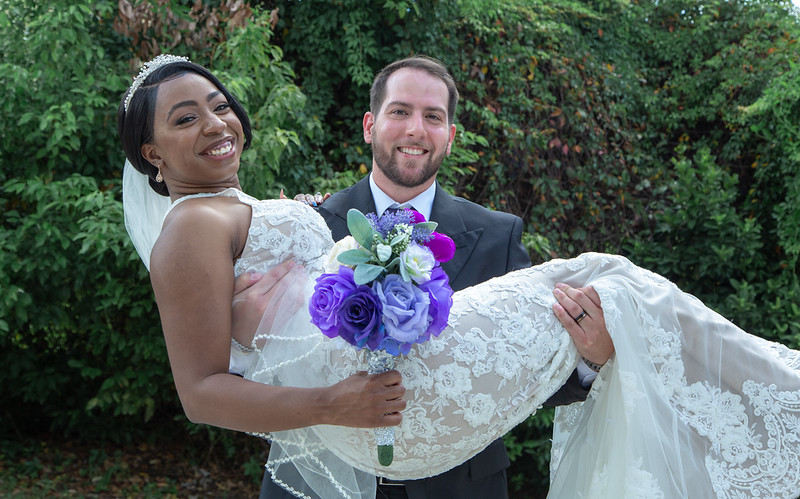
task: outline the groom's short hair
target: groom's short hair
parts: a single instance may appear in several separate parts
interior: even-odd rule
[[[375,77],[370,92],[370,111],[373,115],[377,115],[385,99],[387,82],[390,76],[398,70],[406,68],[424,71],[444,82],[448,90],[448,103],[447,108],[448,124],[454,123],[459,94],[455,81],[450,73],[443,63],[434,58],[422,55],[418,55],[396,61],[383,68]]]

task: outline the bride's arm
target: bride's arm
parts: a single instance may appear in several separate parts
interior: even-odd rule
[[[320,424],[366,427],[398,425],[405,402],[400,399],[404,391],[397,371],[377,375],[355,375],[329,387],[305,389],[264,385],[228,374],[231,332],[231,298],[234,287],[232,260],[238,249],[237,217],[201,203],[185,203],[172,212],[153,251],[151,261],[151,279],[157,300],[170,361],[177,390],[187,416],[192,421],[243,431],[268,432]]]

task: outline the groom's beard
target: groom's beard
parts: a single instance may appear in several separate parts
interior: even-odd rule
[[[378,139],[377,135],[373,134],[373,139],[371,144],[372,152],[376,167],[394,184],[407,188],[412,188],[417,187],[425,183],[436,175],[445,155],[445,151],[441,152],[438,156],[430,156],[421,169],[402,168],[393,157],[395,150],[382,147],[381,141]],[[408,165],[412,164],[409,160]]]

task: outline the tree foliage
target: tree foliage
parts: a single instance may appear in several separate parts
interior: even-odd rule
[[[139,64],[161,51],[183,54],[217,72],[249,110],[254,126],[254,143],[243,159],[242,184],[261,198],[316,190],[333,191],[353,183],[370,169],[372,152],[363,142],[361,123],[373,74],[389,62],[420,52],[445,61],[461,87],[456,144],[439,177],[447,189],[481,204],[522,216],[528,227],[524,239],[536,261],[588,251],[619,252],[673,280],[746,329],[795,347],[800,346],[797,263],[800,252],[800,135],[800,72],[797,13],[783,0],[502,0],[389,0],[369,5],[353,0],[320,3],[294,0],[176,0],[68,1],[0,0],[0,83],[6,91],[0,105],[0,243],[0,344],[5,370],[0,376],[9,427],[21,432],[36,426],[119,439],[179,414],[148,279],[123,231],[118,187],[122,158],[114,125],[118,102]],[[546,488],[550,412],[535,416],[505,438],[515,462],[510,482],[514,488]]]

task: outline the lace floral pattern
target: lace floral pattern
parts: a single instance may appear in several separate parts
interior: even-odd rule
[[[557,410],[551,470],[554,481],[550,496],[561,497],[583,490],[604,490],[604,497],[708,497],[731,498],[767,497],[796,498],[800,492],[800,366],[799,353],[743,332],[661,277],[625,263],[626,272],[636,278],[602,277],[595,282],[616,348],[616,359],[601,371],[586,402]],[[590,443],[600,465],[579,464],[574,452],[576,442]],[[588,486],[581,477],[594,476]],[[615,421],[612,431],[604,422]]]
[[[577,351],[552,312],[554,284],[593,285],[598,292],[617,353],[597,376],[587,401],[557,409],[551,460],[551,497],[721,497],[796,497],[800,489],[800,353],[747,334],[666,280],[617,256],[588,254],[572,260],[559,260],[497,278],[455,294],[448,327],[439,337],[416,347],[396,364],[403,375],[409,403],[397,435],[394,464],[381,468],[371,450],[375,447],[372,430],[324,426],[274,433],[268,468],[277,482],[301,497],[374,497],[374,474],[400,479],[419,478],[439,474],[468,459],[529,415],[565,382],[577,362]],[[328,386],[365,367],[364,355],[343,342],[326,338],[312,327],[305,308],[278,321],[284,327],[271,333],[258,354],[258,363],[246,376],[257,381],[298,386]],[[265,271],[288,258],[302,263],[313,277],[321,271],[332,241],[325,223],[309,208],[293,201],[257,201],[233,190],[231,194],[254,208],[247,246],[235,267],[237,273],[252,270]]]
[[[332,245],[330,231],[322,219],[314,214],[313,210],[305,204],[289,200],[268,200],[258,202],[240,191],[232,191],[244,202],[252,207],[252,220],[245,249],[235,266],[236,275],[253,270],[266,271],[272,267],[285,261],[292,260],[306,267],[309,274],[320,274],[324,267],[324,260]]]
[[[800,395],[797,391],[779,392],[774,384],[761,383],[748,379],[731,387],[734,391],[725,390],[706,381],[688,382],[685,376],[679,332],[653,328],[654,334],[649,335],[650,352],[656,367],[656,386],[663,386],[684,422],[696,430],[699,435],[706,438],[710,444],[706,464],[717,496],[723,498],[754,497],[796,497],[798,490],[794,485],[787,491],[786,483],[800,484],[800,428],[798,424],[800,413]],[[797,367],[796,354],[788,355],[788,349],[753,337],[752,342],[760,347],[757,351],[780,360],[783,353],[787,367]],[[656,321],[647,315],[647,321],[655,325]]]
[[[577,361],[577,354],[565,331],[549,309],[555,301],[547,286],[526,286],[511,278],[496,278],[480,288],[458,293],[453,305],[449,326],[439,337],[418,346],[395,364],[402,374],[409,402],[401,427],[396,431],[395,462],[388,468],[380,468],[371,452],[370,433],[346,429],[338,430],[362,436],[345,440],[359,442],[360,449],[349,449],[341,455],[346,461],[360,469],[370,470],[387,477],[418,478],[444,472],[469,458],[531,414],[556,390],[563,385]],[[338,377],[364,368],[363,357],[359,355],[341,356],[335,370]],[[331,345],[328,353],[341,354]]]
[[[540,283],[522,286],[512,278],[498,278],[486,286],[459,293],[454,302],[448,329],[435,339],[417,346],[397,363],[407,389],[407,398],[411,401],[396,436],[395,461],[389,468],[381,468],[370,451],[374,447],[372,432],[345,428],[317,428],[310,432],[283,432],[270,436],[290,447],[302,440],[306,446],[318,436],[350,465],[390,477],[422,477],[447,471],[475,454],[529,415],[565,382],[577,361],[577,354],[565,331],[550,310],[555,302],[551,285]],[[320,217],[301,203],[277,201],[256,202],[244,194],[234,192],[241,200],[252,206],[253,214],[245,251],[235,266],[236,273],[255,270],[266,272],[270,267],[288,259],[301,262],[312,276],[322,272],[325,257],[332,244],[329,231]],[[365,367],[364,355],[343,342],[326,338],[311,326],[303,309],[279,332],[274,332],[260,351],[259,365],[245,376],[264,382],[302,386],[318,386],[331,384]]]

